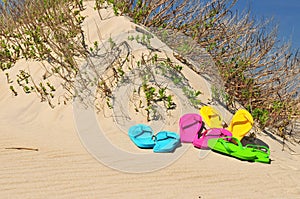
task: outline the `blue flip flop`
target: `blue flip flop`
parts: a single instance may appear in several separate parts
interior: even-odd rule
[[[153,149],[154,152],[159,153],[173,152],[180,143],[180,137],[177,133],[166,131],[161,131],[154,136],[155,145]]]
[[[143,124],[138,124],[131,127],[130,128],[128,132],[128,134],[133,143],[140,148],[147,149],[151,149],[154,147],[155,143],[153,139],[153,132],[151,128],[151,127],[148,126]]]

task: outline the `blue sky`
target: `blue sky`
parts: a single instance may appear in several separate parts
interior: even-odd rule
[[[300,48],[300,0],[238,0],[237,4],[235,9],[242,11],[242,10],[250,7],[252,15],[259,19],[263,17],[265,18],[274,17],[275,22],[279,22],[279,26],[278,39],[281,41],[292,41],[292,47],[296,49],[296,48]]]

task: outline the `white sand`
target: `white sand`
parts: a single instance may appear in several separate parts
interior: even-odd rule
[[[0,198],[122,198],[259,198],[300,198],[300,147],[287,143],[294,151],[288,150],[282,150],[281,138],[260,133],[259,138],[270,146],[272,163],[270,165],[258,163],[245,162],[211,152],[203,158],[198,157],[204,152],[186,144],[182,148],[188,148],[181,157],[170,165],[157,171],[137,174],[121,172],[103,165],[90,154],[79,138],[73,112],[72,104],[59,106],[52,110],[46,103],[42,103],[33,95],[22,95],[15,97],[10,92],[3,74],[0,80],[0,124],[1,128],[0,151],[1,168],[0,173]],[[85,25],[85,29],[91,43],[99,39],[99,31],[101,35],[100,39],[107,40],[110,36],[120,39],[125,38],[134,33],[135,25],[125,17],[114,17],[110,14],[103,15],[106,19],[102,22],[93,8],[93,3],[89,1],[86,12],[88,16]],[[145,153],[133,145],[125,134],[121,131],[112,118],[104,118],[99,114],[98,119],[108,139],[117,146],[125,150],[138,153]],[[194,75],[191,71],[185,71],[192,84],[204,93],[202,97],[204,102],[209,96],[209,91],[203,79]],[[169,125],[164,127],[178,132],[175,115]],[[7,149],[11,147],[22,147],[37,148],[38,151]],[[26,64],[22,63],[17,67],[32,67],[34,63]],[[160,41],[153,40],[153,45],[161,45]],[[225,119],[229,122],[230,116],[227,112]],[[161,46],[161,48],[168,50],[167,46]],[[178,120],[181,115],[176,115]]]

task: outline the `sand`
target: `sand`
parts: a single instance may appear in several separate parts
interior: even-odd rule
[[[77,108],[71,103],[51,109],[46,103],[42,103],[35,95],[29,95],[21,94],[17,97],[13,96],[9,89],[4,74],[0,79],[0,127],[1,136],[0,143],[0,198],[128,198],[259,198],[300,198],[300,146],[287,142],[283,151],[282,138],[266,133],[257,133],[258,139],[270,146],[272,164],[249,163],[208,151],[202,151],[193,147],[189,144],[184,144],[172,154],[154,154],[148,150],[141,150],[134,146],[126,135],[126,127],[121,125],[111,117],[105,117],[100,114],[94,116],[101,128],[98,135],[104,137],[113,145],[127,153],[146,155],[157,160],[151,168],[143,163],[141,158],[138,172],[134,172],[130,159],[123,157],[125,162],[119,162],[102,156],[109,153],[102,142],[97,143],[97,133],[93,147],[86,145],[89,140],[82,140],[83,133],[78,126]],[[87,2],[85,12],[88,17],[84,25],[85,33],[90,43],[100,39],[104,41],[111,37],[117,41],[128,37],[128,35],[135,34],[135,25],[127,17],[116,17],[106,10],[102,10],[103,21],[101,21],[96,11],[93,10],[93,2]],[[203,102],[211,97],[208,83],[202,78],[196,75],[192,71],[186,70],[184,72],[194,86],[203,92],[201,98]],[[158,130],[163,128],[178,131],[178,121],[180,113],[175,112],[163,126],[156,126],[152,123]],[[151,44],[167,52],[172,51],[155,37]],[[16,71],[23,67],[31,67],[40,64],[35,62],[20,62]],[[231,115],[218,106],[226,121],[230,121]],[[115,165],[121,165],[119,169],[114,168],[110,165],[105,165],[106,160]],[[13,148],[23,147],[39,150],[20,150]],[[107,110],[106,115],[113,115],[112,110]],[[102,149],[98,154],[92,151]],[[191,110],[185,109],[181,114]],[[86,118],[85,122],[89,122],[90,118]],[[135,163],[140,159],[133,159]],[[165,164],[160,164],[160,159]]]

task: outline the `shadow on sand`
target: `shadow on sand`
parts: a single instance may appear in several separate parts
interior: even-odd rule
[[[269,148],[269,145],[265,143],[265,142],[258,138],[246,136],[241,140],[242,145],[245,146],[248,144],[252,144],[257,145],[264,146]]]

